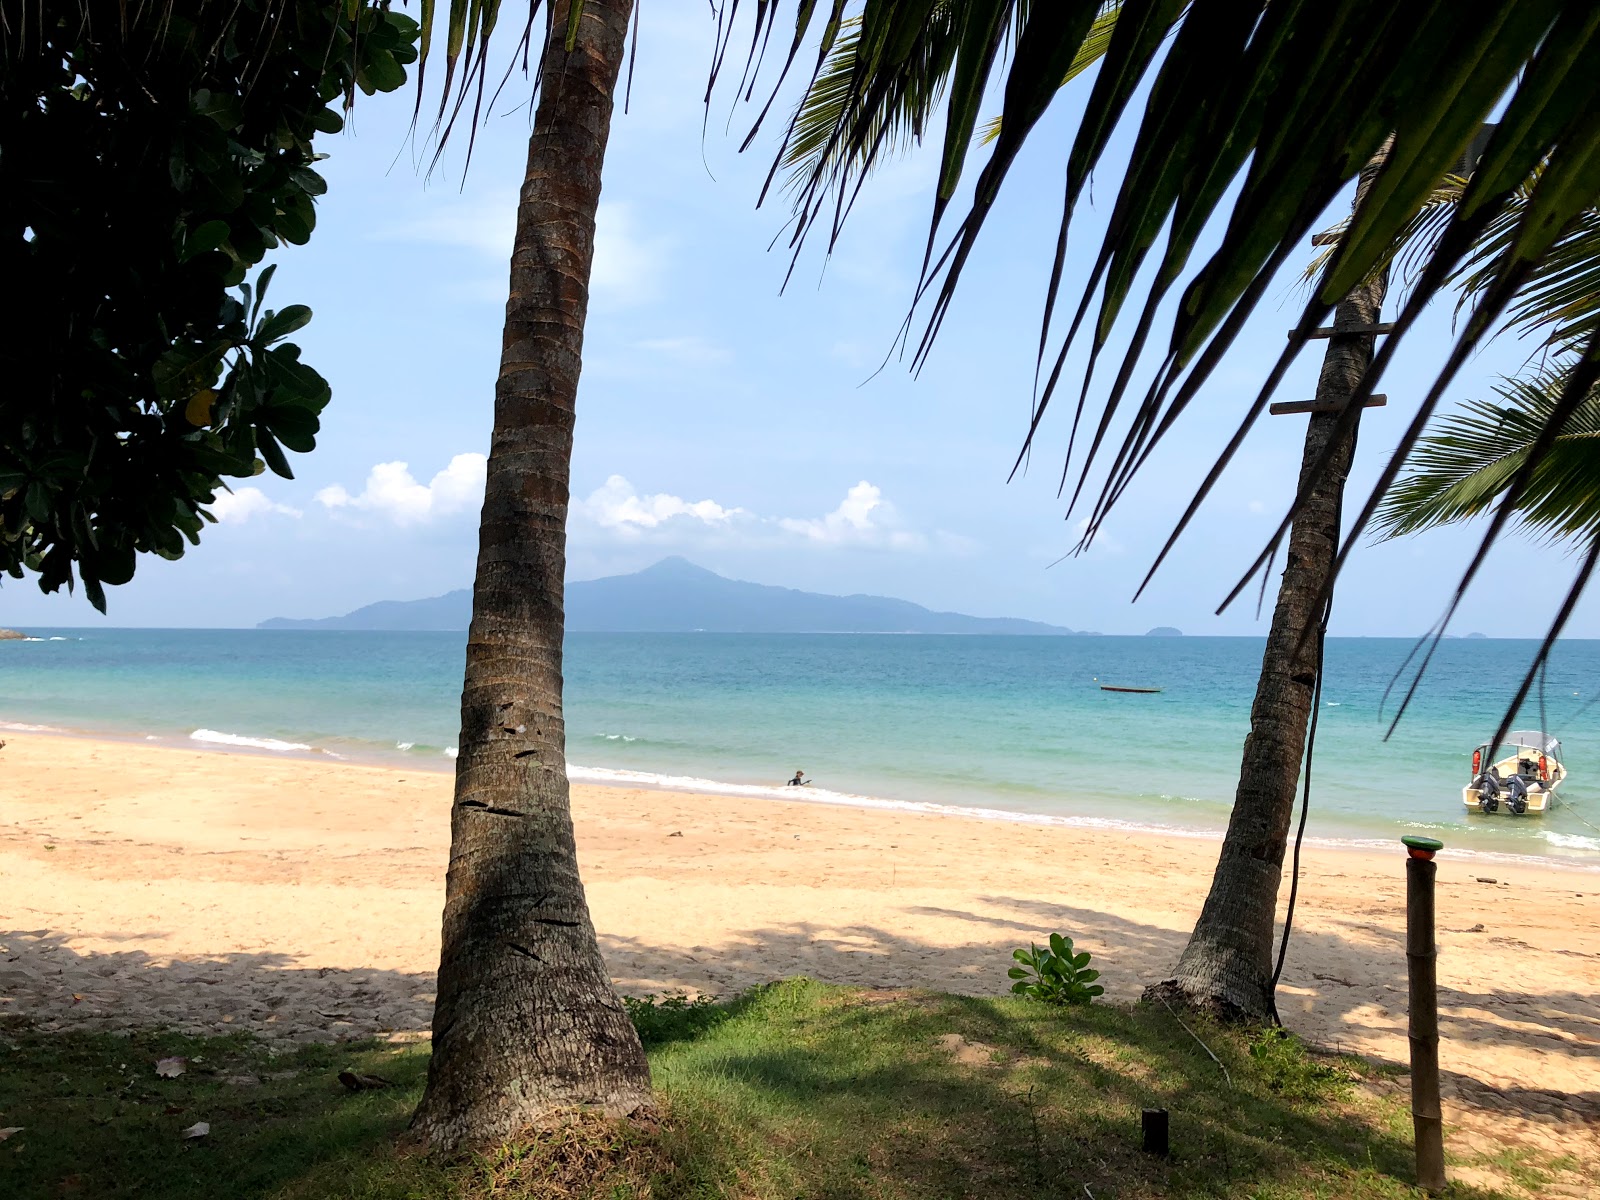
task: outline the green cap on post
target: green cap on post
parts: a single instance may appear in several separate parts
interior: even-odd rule
[[[1443,843],[1436,839],[1411,835],[1402,837],[1402,842],[1408,849],[1410,856],[1423,859],[1431,859],[1436,852],[1443,849]]]

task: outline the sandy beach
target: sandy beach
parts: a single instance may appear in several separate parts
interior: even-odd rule
[[[430,1018],[452,785],[449,774],[7,731],[0,767],[0,1013],[25,1013],[47,1029],[112,1029],[159,1024],[203,1033],[247,1029],[272,1039],[307,1041],[424,1031]],[[756,983],[801,973],[836,983],[1002,993],[1010,948],[1061,930],[1094,953],[1110,998],[1129,1002],[1173,965],[1209,885],[1216,841],[747,798],[577,786],[573,797],[582,866],[602,947],[618,987],[632,994],[673,990],[727,994]],[[1438,859],[1442,1053],[1452,1120],[1492,1115],[1495,1128],[1593,1154],[1600,1145],[1600,872],[1450,855]],[[1308,847],[1281,1005],[1285,1022],[1312,1042],[1404,1062],[1403,853]]]

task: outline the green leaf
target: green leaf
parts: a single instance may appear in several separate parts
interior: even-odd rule
[[[265,463],[274,473],[285,479],[293,479],[293,474],[283,453],[269,431],[257,428],[256,447]]]
[[[254,344],[265,347],[279,341],[308,324],[312,318],[312,309],[302,304],[295,304],[276,312],[269,311],[252,338]]]
[[[1070,959],[1072,955],[1072,945],[1071,940],[1058,933],[1052,933],[1049,938],[1050,948],[1054,954],[1063,959]]]
[[[179,260],[186,262],[200,254],[215,250],[226,242],[230,234],[230,227],[227,221],[214,219],[204,222],[192,231],[186,240]]]

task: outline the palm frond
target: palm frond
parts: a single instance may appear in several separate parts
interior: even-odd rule
[[[1512,481],[1528,462],[1530,448],[1550,421],[1572,368],[1567,366],[1539,370],[1525,377],[1507,380],[1496,389],[1500,402],[1470,401],[1419,442],[1410,471],[1394,485],[1377,511],[1375,530],[1381,538],[1388,539],[1483,515],[1505,498]],[[1592,390],[1562,426],[1549,449],[1533,467],[1529,480],[1514,504],[1518,518],[1532,530],[1558,541],[1583,541],[1600,536],[1600,389]]]
[[[803,181],[821,173],[838,179],[841,195],[863,172],[858,169],[861,146],[876,146],[873,163],[882,155],[895,155],[920,142],[939,105],[955,61],[958,39],[952,23],[953,6],[937,3],[901,69],[892,75],[892,86],[876,96],[870,109],[855,89],[863,72],[860,18],[849,18],[841,24],[837,40],[803,99],[791,125],[791,134],[781,159],[790,188],[799,188]]]
[[[1060,86],[1065,87],[1105,55],[1109,47],[1112,34],[1122,7],[1122,0],[1103,0],[1100,11],[1062,80]],[[980,134],[980,142],[986,146],[998,137],[1002,118],[996,116],[983,123]]]
[[[1082,460],[1072,507],[1092,468],[1110,460],[1089,514],[1086,545],[1144,463],[1198,394],[1271,281],[1332,202],[1383,145],[1387,159],[1320,276],[1292,337],[1243,415],[1241,436],[1261,412],[1291,363],[1337,300],[1409,242],[1428,236],[1407,304],[1343,422],[1346,428],[1431,298],[1473,270],[1471,310],[1393,465],[1397,472],[1458,368],[1502,321],[1559,299],[1559,328],[1582,331],[1585,312],[1578,263],[1552,267],[1600,192],[1600,7],[1574,0],[1478,0],[1463,7],[1416,0],[1358,0],[1331,7],[1304,0],[1126,0],[1117,13],[1066,159],[1066,192],[1041,327],[1039,364],[1045,376],[1024,453],[1061,380],[1068,350],[1086,324],[1090,346],[1073,427],[1086,415],[1095,363],[1128,307],[1138,316]],[[1012,0],[948,0],[961,86],[948,90],[946,148],[930,224],[930,256],[916,298],[927,305],[912,367],[924,362],[1011,165],[1086,43],[1103,8],[1096,0],[1024,5]],[[894,91],[904,56],[861,54],[832,136],[846,155],[798,180],[797,244],[829,206],[838,214],[882,149],[858,115]],[[1052,321],[1077,203],[1134,94],[1143,87],[1149,98],[1132,123],[1132,149],[1098,254],[1051,360]],[[1001,125],[962,217],[935,253],[949,199],[972,143],[958,136],[974,99],[992,80],[1003,90]],[[859,0],[863,46],[885,45],[929,12],[929,0]],[[1136,401],[1119,444],[1109,438],[1137,366],[1151,341],[1163,346],[1154,380]],[[1439,181],[1458,169],[1469,148],[1482,154],[1453,204],[1439,203]],[[1190,264],[1203,232],[1221,222],[1221,242],[1197,267]],[[1176,292],[1181,299],[1164,335],[1156,326],[1161,300]],[[1004,62],[991,52],[1002,27],[1015,45]],[[1287,517],[1255,567],[1270,561],[1289,525]],[[1152,251],[1160,264],[1147,285],[1134,286]],[[1504,100],[1500,120],[1485,137],[1483,126]],[[1505,236],[1483,249],[1499,222]]]

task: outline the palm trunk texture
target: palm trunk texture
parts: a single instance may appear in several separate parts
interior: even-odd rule
[[[1355,425],[1336,443],[1328,465],[1293,522],[1284,569],[1262,661],[1233,809],[1209,894],[1172,979],[1146,988],[1146,998],[1177,1001],[1227,1021],[1264,1022],[1274,1016],[1272,989],[1275,913],[1316,680],[1320,616],[1315,604],[1329,578],[1339,545],[1341,504],[1356,441]],[[1315,396],[1319,402],[1346,402],[1354,394],[1372,360],[1375,334],[1330,337]],[[1386,272],[1354,289],[1335,307],[1334,330],[1377,323],[1387,288]],[[1334,441],[1338,412],[1310,414],[1298,486],[1304,488],[1316,462]],[[1357,191],[1358,205],[1379,160],[1374,160]]]
[[[562,704],[563,586],[570,461],[602,168],[632,0],[585,0],[574,52],[564,50],[568,3],[556,3],[543,60],[542,86],[519,204],[466,665],[431,1064],[412,1130],[431,1146],[444,1151],[499,1140],[581,1109],[623,1116],[651,1102],[649,1072],[639,1039],[606,972],[580,880],[570,813]]]

